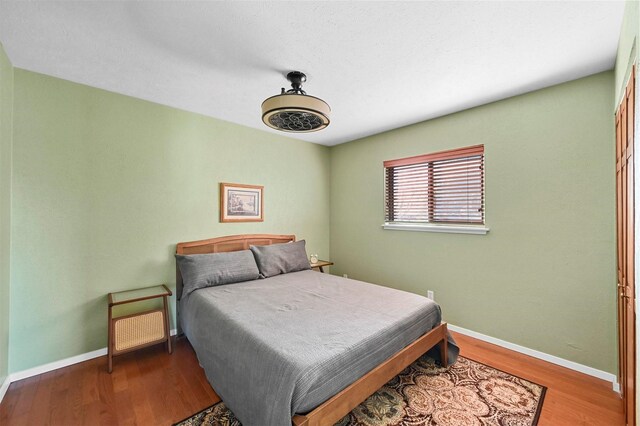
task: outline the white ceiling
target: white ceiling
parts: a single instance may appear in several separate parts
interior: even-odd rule
[[[333,145],[613,68],[624,8],[624,2],[248,2],[17,2],[1,1],[0,6],[0,38],[14,66],[273,132],[261,122],[260,104],[265,98],[279,93],[281,87],[289,87],[284,75],[291,69],[306,72],[309,80],[303,87],[307,93],[325,99],[332,107],[331,125],[323,131],[295,136],[305,141]]]

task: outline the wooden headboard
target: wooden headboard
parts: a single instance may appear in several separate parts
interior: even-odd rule
[[[229,252],[249,249],[250,245],[260,246],[261,245],[268,245],[295,241],[295,235],[254,234],[245,234],[241,235],[225,236],[212,239],[178,243],[176,249],[176,254],[180,254],[184,255]],[[178,301],[181,297],[183,284],[181,274],[176,263],[176,292]]]

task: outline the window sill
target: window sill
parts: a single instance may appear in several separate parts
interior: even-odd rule
[[[488,233],[490,229],[484,225],[452,225],[407,223],[383,223],[382,228],[386,230],[399,230],[408,231],[429,232],[450,233],[473,234],[479,234],[483,235]]]

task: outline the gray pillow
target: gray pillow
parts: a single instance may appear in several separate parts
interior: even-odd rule
[[[232,252],[205,254],[183,255],[175,255],[183,281],[183,297],[196,290],[201,288],[254,280],[259,278],[260,274],[253,255],[250,250],[244,250]]]
[[[252,251],[259,269],[262,277],[266,278],[276,275],[310,269],[310,265],[305,248],[305,239],[297,242],[260,246],[250,246],[250,250]]]

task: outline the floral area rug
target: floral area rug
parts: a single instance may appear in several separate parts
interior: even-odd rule
[[[336,424],[340,426],[408,426],[426,425],[451,426],[484,426],[493,425],[516,426],[529,426],[537,424],[545,394],[545,387],[460,356],[457,363],[445,370],[427,356],[423,356],[389,382]],[[222,401],[178,423],[174,426],[242,426]]]

